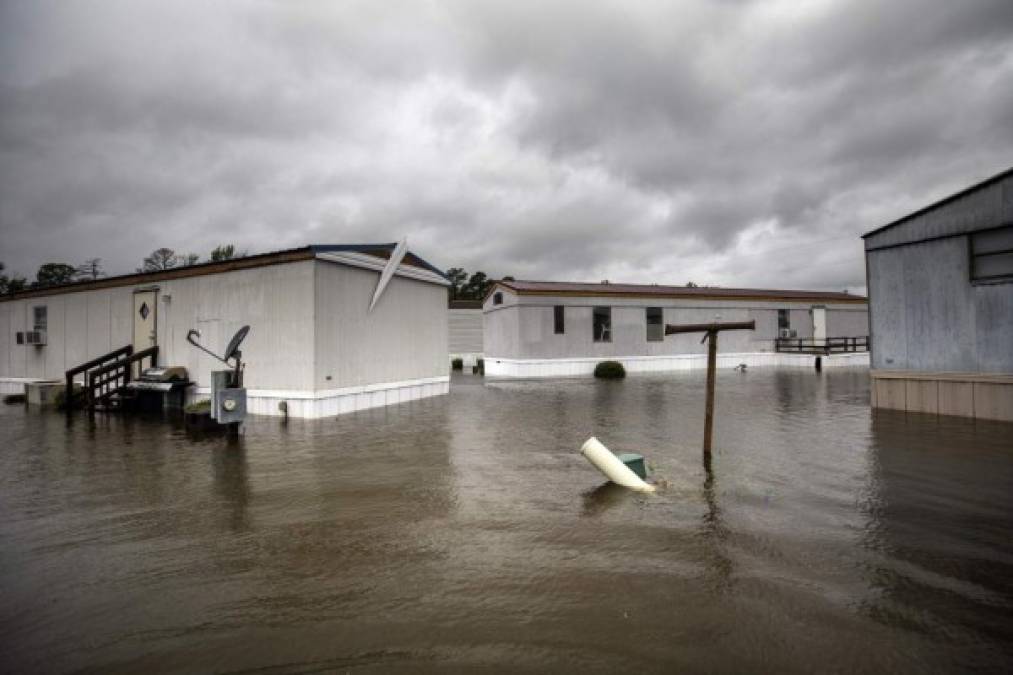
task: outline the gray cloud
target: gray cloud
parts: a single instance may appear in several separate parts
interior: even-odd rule
[[[0,261],[28,276],[41,262],[102,256],[110,272],[128,272],[157,245],[204,253],[226,240],[255,252],[313,243],[409,238],[413,248],[436,263],[516,277],[861,289],[865,282],[859,234],[1010,165],[1013,146],[1013,5],[1003,0],[794,3],[773,1],[429,3],[69,3],[41,2],[0,4]]]

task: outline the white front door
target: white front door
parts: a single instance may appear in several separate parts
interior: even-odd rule
[[[134,320],[133,339],[133,346],[135,353],[153,346],[157,343],[157,299],[158,291],[157,290],[136,291],[133,296],[133,316]]]
[[[812,309],[813,325],[813,335],[814,343],[818,345],[822,345],[826,339],[826,310],[822,307],[815,307]]]

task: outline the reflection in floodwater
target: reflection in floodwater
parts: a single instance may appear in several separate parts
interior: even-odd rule
[[[715,489],[715,478],[710,457],[706,456],[704,465],[705,477],[703,488],[703,495],[707,508],[702,517],[701,534],[709,551],[710,563],[707,568],[707,580],[712,590],[719,592],[727,591],[732,586],[734,563],[724,550],[729,536],[729,532],[723,521]]]
[[[212,470],[216,492],[222,504],[223,521],[231,531],[237,532],[246,530],[250,527],[248,511],[251,493],[247,472],[247,463],[243,437],[221,439],[223,447],[211,449]]]
[[[952,671],[1005,669],[1013,655],[1013,426],[869,410],[867,372],[754,371],[718,373],[714,454],[710,468],[701,466],[703,373],[632,377],[618,383],[583,380],[484,384],[480,377],[456,376],[449,396],[318,421],[251,418],[240,439],[195,438],[159,417],[63,416],[8,406],[0,409],[0,632],[6,670],[39,672],[252,671],[269,673],[317,670],[563,672]],[[592,434],[616,452],[642,453],[666,488],[647,496],[605,484],[577,451]]]
[[[878,410],[871,415],[871,463],[867,488],[861,507],[867,519],[860,541],[869,553],[863,561],[871,592],[860,606],[872,618],[944,641],[973,642],[985,636],[999,643],[1013,643],[1013,563],[1000,542],[1009,539],[1013,497],[1013,470],[1010,465],[1011,425],[981,421]],[[985,668],[987,659],[974,665]]]
[[[618,506],[628,499],[634,499],[636,493],[612,482],[608,481],[582,494],[583,502],[583,516],[590,516],[598,515],[614,506]]]

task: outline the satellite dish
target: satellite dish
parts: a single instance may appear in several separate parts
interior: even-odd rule
[[[250,329],[250,325],[245,325],[239,329],[229,342],[223,358],[222,360],[227,361],[237,356],[239,347],[247,335]]]

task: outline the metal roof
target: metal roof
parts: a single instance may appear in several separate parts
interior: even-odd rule
[[[15,293],[0,296],[0,302],[25,298],[70,293],[214,274],[232,271],[314,259],[318,253],[347,251],[371,255],[387,259],[397,244],[313,244],[302,247],[257,254],[220,261],[213,261],[147,272],[138,272],[49,286],[29,288]],[[446,280],[446,276],[441,270],[409,251],[401,263],[431,271]]]
[[[560,282],[519,280],[515,281],[498,281],[496,285],[512,290],[522,295],[560,295],[650,297],[714,299],[822,301],[833,302],[864,303],[868,300],[863,296],[840,292],[801,290],[751,289],[716,287],[692,287],[649,284]]]
[[[1013,175],[1013,166],[1005,170],[935,202],[884,225],[865,233],[860,237],[864,239],[877,234],[918,217],[978,190]]]

